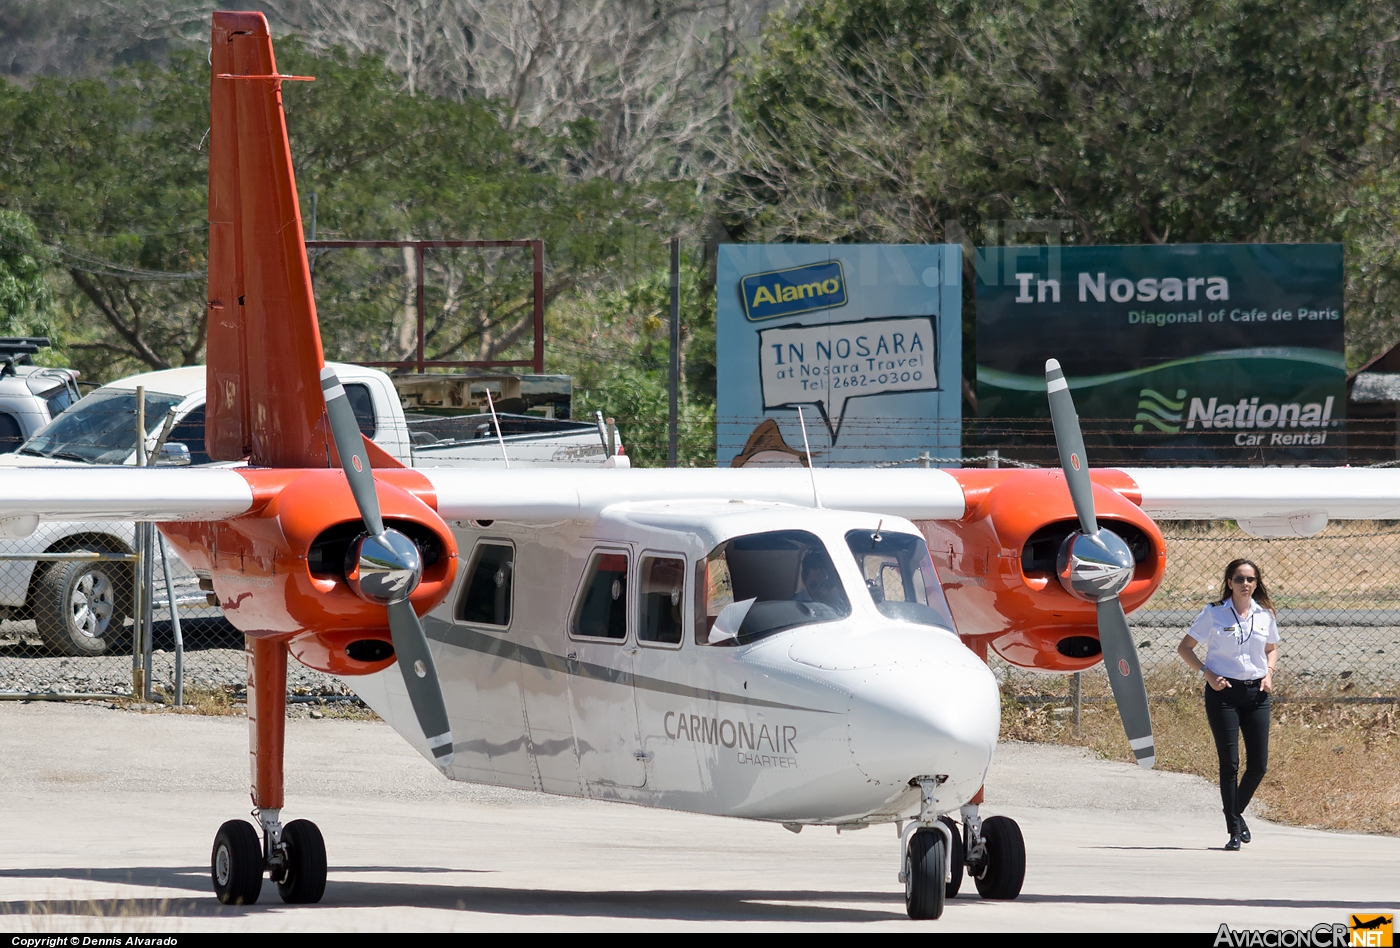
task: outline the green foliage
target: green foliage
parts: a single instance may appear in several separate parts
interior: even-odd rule
[[[26,212],[54,253],[66,304],[80,312],[87,336],[74,344],[75,356],[90,377],[105,378],[136,370],[199,362],[203,357],[207,179],[208,67],[203,53],[174,52],[165,64],[143,63],[96,80],[39,79],[27,88],[0,82],[0,207]],[[310,215],[309,194],[317,193],[317,236],[362,239],[445,238],[544,238],[547,252],[546,299],[590,289],[655,265],[661,259],[655,229],[672,229],[694,202],[683,188],[569,179],[557,144],[528,129],[506,129],[491,102],[418,97],[402,92],[400,79],[374,58],[311,54],[292,38],[277,47],[282,71],[317,76],[315,83],[288,83],[282,92],[305,217]],[[428,358],[469,359],[529,357],[529,249],[495,254],[429,254]],[[317,290],[328,354],[351,360],[401,358],[413,350],[412,276],[400,253],[335,252],[316,260]]]
[[[0,210],[0,335],[10,336],[41,335],[49,328],[55,310],[52,290],[45,277],[44,252],[33,223],[21,213]]]
[[[574,413],[577,418],[592,418],[596,410],[616,420],[632,463],[639,466],[665,466],[669,453],[669,383],[670,295],[669,268],[661,268],[624,287],[558,308],[551,314],[550,369],[574,375]],[[715,448],[714,435],[715,366],[713,292],[705,283],[703,271],[682,262],[680,292],[681,334],[681,380],[678,416],[678,456],[681,466],[713,465]]]
[[[739,98],[746,152],[730,193],[731,205],[750,233],[770,239],[1007,242],[1135,243],[1265,241],[1347,241],[1350,329],[1378,320],[1376,279],[1391,285],[1400,275],[1391,262],[1368,254],[1360,233],[1383,234],[1391,222],[1347,212],[1360,198],[1358,182],[1373,181],[1383,194],[1394,174],[1393,107],[1397,70],[1396,36],[1400,9],[1358,0],[1166,0],[1160,3],[1107,4],[1086,0],[823,0],[773,23]]]

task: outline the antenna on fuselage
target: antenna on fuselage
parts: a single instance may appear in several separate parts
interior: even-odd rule
[[[506,469],[510,469],[510,464],[503,438],[497,415],[489,388],[485,392],[488,400],[488,406],[490,410],[498,439],[501,448]]]
[[[815,507],[821,509],[822,505],[817,487],[808,438],[802,407],[798,405],[799,420],[803,435],[804,449],[811,481]]]

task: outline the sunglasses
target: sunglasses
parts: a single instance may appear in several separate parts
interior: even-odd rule
[[[1246,583],[1256,583],[1258,578],[1251,576],[1237,575],[1232,578],[1232,582],[1241,584]]]

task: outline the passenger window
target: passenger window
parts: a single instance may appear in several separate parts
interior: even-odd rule
[[[510,625],[513,577],[513,548],[506,543],[478,543],[459,607],[457,619],[466,622],[502,626]]]
[[[666,557],[647,556],[642,559],[640,568],[639,623],[638,637],[640,641],[676,645],[682,641],[682,617],[685,577],[685,564],[683,559]]]
[[[361,383],[348,383],[343,386],[352,408],[360,431],[366,437],[373,439],[377,429],[377,421],[371,393],[367,384]]]
[[[628,555],[616,552],[599,552],[594,554],[586,574],[572,625],[573,635],[621,640],[627,637],[626,613],[628,566]]]
[[[0,453],[9,453],[15,451],[24,441],[20,424],[13,416],[7,413],[0,413]]]

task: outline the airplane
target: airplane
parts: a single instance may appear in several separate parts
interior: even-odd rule
[[[982,789],[999,733],[1000,696],[985,659],[992,651],[1018,667],[1065,673],[1105,661],[1130,745],[1141,766],[1155,763],[1147,695],[1124,613],[1147,601],[1163,579],[1166,551],[1154,516],[1236,519],[1259,532],[1317,532],[1331,518],[1400,518],[1400,474],[1389,471],[1090,470],[1067,382],[1054,359],[1047,362],[1047,385],[1061,470],[878,470],[779,468],[563,471],[406,468],[360,434],[338,378],[323,356],[281,98],[280,76],[262,13],[214,12],[211,42],[207,453],[245,468],[124,468],[0,471],[0,534],[21,537],[45,520],[120,519],[155,522],[245,636],[253,823],[231,819],[217,830],[211,854],[211,885],[222,903],[253,904],[267,876],[287,903],[317,903],[327,883],[326,843],[311,820],[282,821],[287,656],[341,678],[447,778],[803,827],[896,824],[908,915],[936,919],[969,874],[983,898],[1015,899],[1023,884],[1027,853],[1019,826],[1006,816],[981,817]]]

